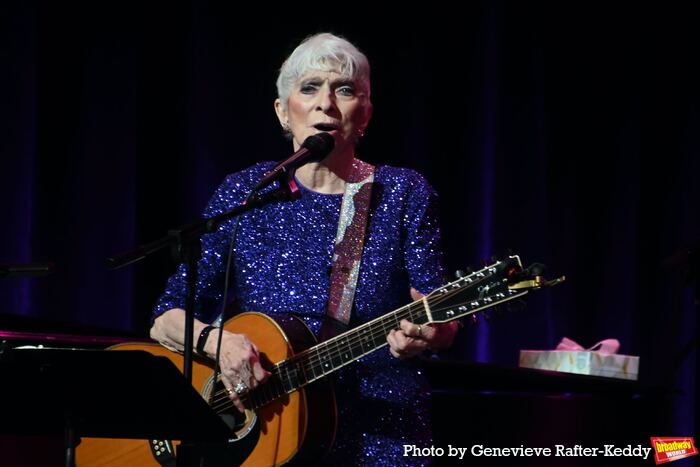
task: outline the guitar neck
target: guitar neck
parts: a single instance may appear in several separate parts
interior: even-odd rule
[[[312,382],[329,374],[346,365],[351,363],[372,352],[387,345],[386,336],[392,330],[399,329],[401,320],[405,319],[414,323],[422,325],[431,322],[429,306],[426,300],[419,300],[323,342],[302,352],[287,360],[283,363],[297,366],[303,375],[302,381]]]
[[[276,364],[271,370],[272,376],[262,387],[251,392],[249,401],[251,408],[258,408],[283,395],[289,393],[326,376],[388,344],[385,336],[393,329],[399,329],[401,319],[406,319],[416,324],[426,324],[431,322],[427,301],[419,300],[316,345]]]
[[[496,267],[492,266],[443,286],[425,297],[314,346],[276,364],[271,370],[272,376],[259,390],[251,391],[249,402],[253,408],[260,407],[285,394],[290,393],[339,369],[387,345],[386,336],[392,330],[399,329],[401,320],[405,319],[413,323],[421,325],[439,322],[447,322],[458,319],[526,294],[528,290],[511,290],[499,274],[508,264],[499,262]]]

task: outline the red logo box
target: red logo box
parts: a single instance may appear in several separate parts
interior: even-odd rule
[[[655,461],[657,465],[689,457],[693,455],[697,455],[698,451],[695,445],[693,437],[651,437],[651,444],[655,451]]]

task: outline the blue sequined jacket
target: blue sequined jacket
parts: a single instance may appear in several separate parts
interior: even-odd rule
[[[245,214],[240,220],[234,252],[231,294],[241,309],[266,313],[296,313],[317,333],[324,314],[328,295],[333,248],[339,217],[342,195],[322,194],[306,189],[300,183],[301,198],[293,201],[272,204]],[[367,233],[352,314],[351,327],[394,310],[410,301],[409,290],[413,287],[425,294],[442,285],[443,269],[436,209],[437,195],[421,175],[409,169],[377,166]],[[410,464],[410,458],[403,458],[403,444],[429,445],[431,439],[427,387],[421,374],[410,362],[394,359],[385,347],[342,369],[337,376],[341,384],[336,384],[340,418],[338,437],[329,462],[350,465]],[[202,258],[199,264],[197,318],[206,322],[212,322],[220,311],[226,262],[233,219],[202,239]],[[252,187],[275,163],[264,162],[228,176],[211,199],[204,213],[207,218],[228,211],[241,202]],[[154,317],[172,308],[183,308],[185,300],[185,270],[181,265],[168,283],[154,310]]]

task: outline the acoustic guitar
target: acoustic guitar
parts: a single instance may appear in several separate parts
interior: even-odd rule
[[[402,319],[421,325],[446,322],[461,318],[525,295],[528,291],[561,282],[564,277],[546,283],[536,265],[524,270],[518,256],[511,257],[464,276],[437,289],[423,298],[318,344],[313,334],[300,319],[293,316],[273,317],[254,312],[241,313],[225,323],[224,330],[246,334],[258,347],[264,365],[271,373],[270,378],[244,396],[242,400],[247,409],[243,415],[232,404],[222,383],[215,378],[213,362],[196,357],[193,363],[192,380],[195,387],[232,430],[231,444],[243,451],[244,466],[274,466],[289,463],[304,465],[320,458],[330,449],[334,440],[337,414],[332,387],[326,376],[372,352],[387,345],[386,336],[391,329],[398,329]],[[76,451],[77,465],[81,467],[106,466],[153,467],[174,465],[176,443],[169,440],[147,440],[83,438]],[[165,356],[182,368],[183,357],[157,344],[134,343],[114,345],[110,350],[144,350],[156,355]]]

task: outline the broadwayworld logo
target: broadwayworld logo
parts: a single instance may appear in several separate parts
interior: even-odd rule
[[[651,444],[655,451],[655,461],[657,465],[689,457],[698,454],[698,450],[695,446],[693,437],[651,437]]]

